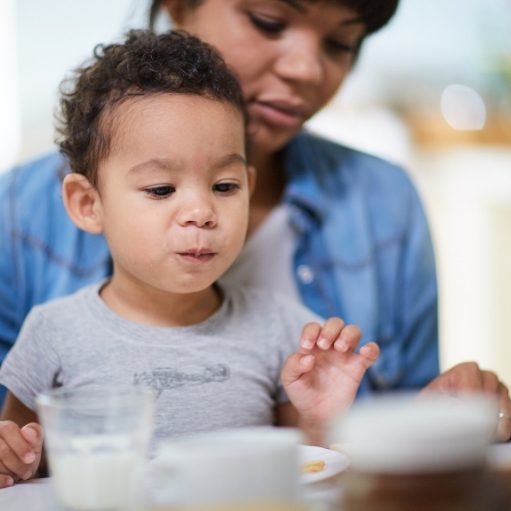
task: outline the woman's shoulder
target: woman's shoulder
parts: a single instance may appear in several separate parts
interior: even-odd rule
[[[293,163],[300,159],[307,166],[310,162],[314,162],[313,172],[318,176],[325,175],[335,176],[344,182],[348,181],[373,186],[389,183],[393,186],[399,185],[409,188],[412,184],[409,174],[398,164],[377,156],[306,131],[303,131],[289,146],[289,156]]]
[[[67,168],[65,160],[58,152],[54,151],[19,165],[0,175],[0,196],[7,194],[16,198],[16,200],[22,202],[35,200],[40,201],[43,196],[42,193],[46,194],[51,190],[56,190],[60,193],[61,182],[63,175],[67,172]]]

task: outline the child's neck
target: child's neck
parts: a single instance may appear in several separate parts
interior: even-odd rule
[[[146,325],[166,327],[187,326],[200,323],[208,318],[218,310],[222,302],[221,291],[214,285],[200,292],[187,294],[171,294],[148,286],[141,289],[126,283],[120,283],[112,279],[100,290],[100,296],[108,307],[117,314],[127,320]]]

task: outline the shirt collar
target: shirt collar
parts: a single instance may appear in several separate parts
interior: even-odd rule
[[[287,178],[287,184],[284,195],[284,201],[289,204],[297,207],[311,216],[317,222],[322,223],[327,213],[328,206],[325,200],[324,192],[318,180],[320,172],[319,166],[323,164],[321,156],[316,153],[314,145],[309,143],[310,136],[306,133],[301,133],[290,142],[283,151],[284,166]]]

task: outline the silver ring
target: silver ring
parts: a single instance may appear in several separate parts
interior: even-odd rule
[[[500,411],[498,414],[498,419],[501,420],[501,419],[506,420],[511,420],[511,415],[507,414],[504,412]]]

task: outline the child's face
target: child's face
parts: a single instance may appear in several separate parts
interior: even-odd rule
[[[119,106],[113,115],[114,129],[110,155],[99,165],[98,202],[98,215],[114,261],[114,279],[118,285],[122,282],[160,290],[169,293],[192,293],[206,289],[232,264],[243,244],[247,229],[252,170],[246,167],[243,118],[231,105],[197,96],[182,94],[162,94],[129,100]]]

